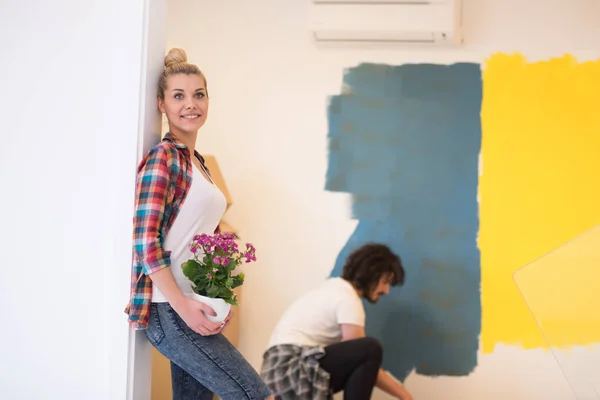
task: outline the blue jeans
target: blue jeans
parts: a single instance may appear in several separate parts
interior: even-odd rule
[[[171,361],[173,400],[210,400],[216,394],[224,400],[264,400],[270,396],[271,392],[263,382],[260,376],[231,343],[221,334],[210,336],[202,336],[190,329],[168,303],[152,303],[149,325],[145,332],[147,338],[156,349]]]

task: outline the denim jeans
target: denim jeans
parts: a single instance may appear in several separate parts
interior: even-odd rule
[[[231,343],[221,334],[210,336],[202,336],[190,329],[168,303],[152,303],[149,325],[145,332],[150,343],[161,353],[171,361],[173,400],[210,400],[216,394],[224,400],[263,400],[271,395],[270,391],[263,382],[260,376]]]

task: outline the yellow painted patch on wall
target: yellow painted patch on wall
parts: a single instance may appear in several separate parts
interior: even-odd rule
[[[600,226],[597,226],[514,273],[514,281],[548,344],[553,347],[561,347],[577,344],[584,345],[600,341],[598,336],[600,331],[600,281],[598,272],[600,268]]]
[[[519,345],[525,348],[547,348],[544,339],[513,280],[513,272],[532,262],[600,223],[600,60],[580,63],[573,57],[567,56],[530,64],[522,55],[495,54],[487,61],[483,73],[482,136],[482,171],[479,188],[480,204],[480,230],[479,241],[482,269],[482,351],[489,354],[498,343]],[[581,345],[600,341],[600,330],[583,333],[585,326],[574,327],[561,335],[561,345]],[[565,293],[543,292],[549,302],[557,296],[574,299],[580,294],[577,289],[565,286]],[[598,267],[590,269],[589,279],[600,279],[600,262]],[[540,291],[537,302],[544,302]]]

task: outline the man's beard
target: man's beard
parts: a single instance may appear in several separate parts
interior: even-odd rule
[[[372,304],[376,304],[381,297],[382,295],[383,297],[384,293],[379,293],[379,295],[375,298],[374,299],[372,295],[366,297],[368,302]]]

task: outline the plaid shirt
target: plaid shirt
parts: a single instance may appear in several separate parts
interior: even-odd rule
[[[286,344],[271,347],[264,355],[261,371],[261,377],[272,392],[276,400],[333,400],[333,394],[330,388],[330,374],[320,367],[318,360],[325,355],[324,348],[317,346],[302,346]]]
[[[137,172],[136,191],[133,224],[133,246],[130,302],[125,309],[130,323],[136,330],[147,329],[152,295],[152,282],[149,275],[162,269],[170,267],[170,251],[163,250],[163,242],[177,215],[191,185],[193,163],[192,165],[189,149],[171,133],[167,133],[161,142],[151,149],[139,164]],[[207,170],[204,160],[195,150],[195,155]]]

